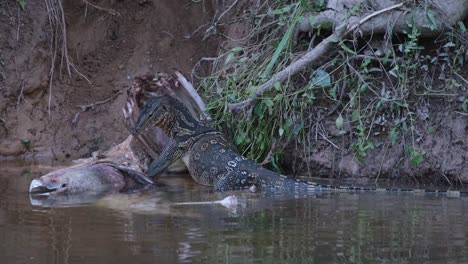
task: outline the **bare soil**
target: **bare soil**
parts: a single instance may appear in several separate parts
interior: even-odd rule
[[[292,171],[297,170],[306,171],[311,175],[332,178],[338,178],[349,177],[357,179],[385,179],[416,183],[431,183],[449,185],[454,185],[468,182],[468,116],[458,111],[459,103],[445,99],[434,99],[420,109],[428,110],[418,118],[416,127],[417,131],[415,138],[415,147],[423,151],[424,160],[418,165],[411,164],[406,150],[408,146],[401,144],[392,145],[389,141],[387,135],[377,136],[374,140],[376,148],[368,150],[364,165],[360,163],[356,158],[351,145],[356,140],[351,137],[348,120],[344,121],[344,126],[348,133],[344,135],[337,130],[335,124],[336,116],[332,116],[324,122],[324,129],[327,133],[328,141],[322,138],[312,139],[311,153],[303,154],[297,151],[295,144],[289,144],[286,162],[291,167]]]
[[[21,157],[38,159],[43,161],[72,159],[89,156],[93,151],[102,151],[122,141],[129,134],[123,124],[122,111],[126,98],[126,92],[134,77],[148,72],[171,71],[175,69],[187,74],[201,57],[215,55],[217,47],[215,38],[202,42],[202,36],[190,36],[199,26],[208,22],[213,14],[209,1],[196,2],[180,0],[128,1],[113,0],[91,1],[95,5],[117,11],[120,15],[114,15],[86,4],[86,1],[64,1],[64,8],[67,24],[68,53],[76,68],[90,80],[91,84],[74,71],[71,78],[65,69],[59,72],[60,65],[56,65],[55,79],[49,92],[49,75],[51,60],[50,48],[51,32],[44,0],[29,0],[24,11],[13,1],[1,0],[0,7],[0,157]],[[84,112],[78,106],[104,101],[108,101]],[[48,109],[49,94],[51,97],[51,107],[49,116]]]

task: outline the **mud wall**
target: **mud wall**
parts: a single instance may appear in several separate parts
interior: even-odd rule
[[[190,36],[199,26],[208,22],[213,15],[210,1],[195,2],[179,0],[128,1],[116,0],[89,1],[93,6],[83,1],[64,1],[63,7],[65,15],[69,58],[79,72],[88,78],[89,82],[72,69],[71,78],[58,59],[55,68],[55,77],[50,88],[51,52],[50,48],[52,37],[45,1],[37,0],[28,1],[24,10],[14,1],[2,0],[0,6],[0,119],[0,157],[20,157],[61,161],[90,155],[93,151],[104,150],[124,139],[129,134],[123,125],[121,107],[125,104],[126,92],[134,76],[148,72],[169,71],[177,69],[187,74],[201,57],[216,55],[216,40],[202,41],[202,36]],[[79,107],[103,101],[107,101],[83,112]],[[57,56],[63,55],[58,51]]]

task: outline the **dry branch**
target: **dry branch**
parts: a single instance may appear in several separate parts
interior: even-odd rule
[[[404,4],[400,3],[383,9],[366,16],[348,28],[346,22],[336,28],[335,32],[321,42],[313,49],[305,54],[303,57],[291,64],[283,70],[275,74],[266,82],[257,88],[254,94],[247,99],[239,103],[229,105],[230,110],[234,112],[238,112],[254,104],[257,98],[258,98],[265,92],[271,89],[276,82],[282,82],[286,80],[291,76],[299,72],[309,65],[317,61],[328,53],[332,49],[336,47],[338,40],[339,40],[345,37],[372,18],[388,11],[401,7]]]

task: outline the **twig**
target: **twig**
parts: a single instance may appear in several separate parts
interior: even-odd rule
[[[175,39],[174,35],[167,31],[162,31],[160,32],[164,33],[168,35],[173,39]]]
[[[237,4],[238,0],[235,0],[228,8],[215,19],[216,21],[216,25],[218,21],[226,14]]]
[[[276,142],[274,142],[271,147],[268,153],[264,159],[260,164],[263,165],[265,165],[269,163],[272,155],[276,148]]]
[[[2,118],[0,118],[0,123],[5,130],[7,136],[10,132],[12,131],[8,128],[6,120]]]
[[[218,16],[215,15],[210,27],[209,28],[205,30],[206,35],[204,36],[202,40],[204,40],[211,35],[215,33],[210,33],[212,32],[216,32],[216,29],[219,24],[220,19],[225,15],[236,5],[239,0],[235,0],[225,11]],[[190,36],[191,36],[204,27],[210,25],[210,23],[208,23],[203,25],[202,25],[194,31],[192,33]]]
[[[360,59],[364,59],[375,60],[381,62],[397,62],[403,60],[400,58],[383,58],[367,55],[363,55],[360,54],[356,55],[350,56],[348,60]]]
[[[19,12],[20,7],[18,5],[18,14],[17,12],[18,16],[17,15],[18,19],[18,23],[16,35],[16,39],[17,41],[19,40],[20,24],[20,10]]]
[[[80,111],[84,112],[94,108],[99,105],[104,104],[110,101],[119,95],[122,94],[122,91],[118,91],[118,92],[114,94],[110,97],[105,100],[101,101],[99,101],[95,103],[85,105],[81,105],[77,106],[82,110]]]
[[[67,35],[66,24],[65,16],[63,7],[62,2],[61,0],[57,0],[56,2],[58,6],[60,13],[60,20],[62,35],[62,62],[64,58],[65,58],[68,75],[71,77],[71,73],[70,62],[68,55]]]
[[[21,88],[20,93],[17,100],[17,110],[19,113],[19,108],[21,101],[22,100],[24,96],[23,97],[24,85],[24,80],[22,80],[21,83]]]
[[[328,142],[335,148],[339,150],[340,150],[340,148],[327,138],[320,132],[317,133],[322,137],[322,138]]]
[[[451,187],[452,184],[450,180],[444,173],[439,170],[438,172],[441,174]]]
[[[57,51],[57,46],[58,38],[57,33],[58,23],[54,23],[54,17],[56,21],[57,20],[56,16],[53,15],[54,11],[53,10],[52,3],[51,3],[47,0],[45,0],[46,8],[47,10],[50,27],[52,34],[50,46],[50,52],[52,57],[51,59],[51,63],[49,73],[49,84],[48,107],[48,115],[50,119],[51,100],[52,94],[52,86],[54,78],[55,66]],[[55,24],[55,28],[54,30],[54,26]]]
[[[361,25],[373,17],[382,13],[401,7],[404,3],[400,3],[373,13],[365,17],[355,24],[345,31],[346,24],[343,24],[337,27],[335,32],[318,44],[315,48],[308,52],[301,58],[295,62],[292,63],[283,70],[273,75],[268,81],[261,85],[256,89],[255,93],[245,100],[239,103],[229,104],[230,111],[239,112],[243,109],[250,106],[265,92],[271,89],[276,82],[283,82],[293,75],[304,69],[308,65],[316,61],[328,53],[336,44],[337,40],[347,35],[351,32],[355,30]]]
[[[112,9],[104,8],[93,4],[86,0],[81,0],[84,2],[88,5],[89,5],[94,8],[108,13],[113,16],[120,16],[120,13]]]
[[[356,24],[349,28],[348,32],[353,31],[362,24],[364,23],[368,20],[380,14],[403,6],[403,3],[399,3],[399,4],[394,5],[380,10],[368,15],[359,21],[360,22]]]
[[[453,73],[457,76],[463,81],[467,84],[468,84],[468,81],[459,74],[455,72]]]
[[[387,142],[383,158],[381,163],[379,169],[377,176],[374,182],[374,183],[378,184],[377,183],[381,174],[384,163],[384,162],[386,159],[387,152],[389,147],[389,145]]]
[[[464,116],[468,116],[468,113],[458,112],[460,111],[455,111],[453,112]]]
[[[195,64],[191,72],[191,74],[192,82],[194,77],[198,79],[200,79],[202,78],[197,75],[196,76],[196,71],[199,66],[200,66],[203,61],[215,61],[219,58],[217,57],[203,57]]]

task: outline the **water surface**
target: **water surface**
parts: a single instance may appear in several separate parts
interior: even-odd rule
[[[320,193],[297,198],[279,195],[273,197],[245,192],[223,193],[213,193],[210,189],[197,185],[187,176],[165,176],[160,180],[164,185],[143,194],[113,195],[86,206],[62,207],[32,206],[27,190],[30,180],[46,170],[33,166],[1,164],[0,181],[0,263],[194,263],[439,263],[468,263],[468,207],[467,198],[449,198],[442,196],[422,194],[368,193]],[[170,204],[178,202],[218,200],[235,193],[242,201],[242,205],[230,209],[219,205],[193,205],[175,206]]]

